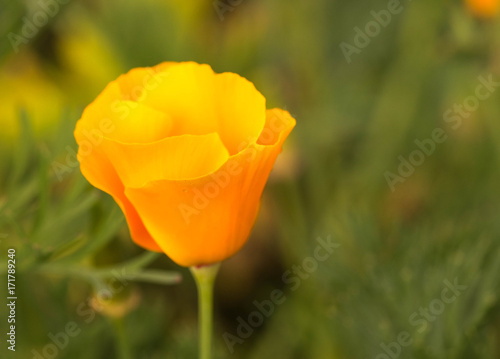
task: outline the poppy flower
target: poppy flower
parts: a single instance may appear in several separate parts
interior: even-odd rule
[[[500,8],[500,0],[466,0],[467,7],[468,7],[470,12],[475,15],[479,17],[486,18],[492,18],[498,15]]]
[[[75,137],[79,146],[78,157],[82,173],[91,184],[113,196],[125,214],[133,241],[146,249],[163,252],[181,266],[196,266],[217,263],[236,253],[247,240],[258,213],[260,198],[270,172],[285,140],[295,125],[295,121],[287,111],[276,109],[266,110],[265,99],[249,81],[233,73],[215,74],[210,66],[188,62],[184,63],[163,63],[151,68],[136,68],[109,84],[103,91],[84,111],[76,126]]]

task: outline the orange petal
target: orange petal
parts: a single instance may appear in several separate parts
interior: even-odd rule
[[[132,238],[137,244],[147,249],[154,251],[161,251],[161,249],[156,243],[148,232],[133,206],[124,194],[124,187],[112,164],[103,152],[102,144],[98,142],[93,143],[88,139],[86,139],[84,134],[75,132],[75,136],[79,145],[78,158],[82,173],[91,184],[107,193],[111,195],[119,205],[124,213],[129,226]]]
[[[213,133],[205,135],[189,135],[169,137],[157,142],[146,144],[128,144],[107,140],[103,142],[104,151],[113,163],[119,176],[126,187],[141,187],[148,182],[162,179],[177,180],[191,179],[204,176],[215,171],[228,160],[229,154],[220,139],[219,134]]]
[[[109,103],[105,103],[98,101],[90,105],[85,111],[77,125],[75,133],[77,140],[83,135],[89,138],[101,139],[104,137],[127,143],[147,143],[157,141],[166,137],[170,134],[172,127],[172,120],[168,115],[157,111],[140,103],[115,99]]]
[[[188,62],[166,67],[162,79],[157,88],[149,92],[141,101],[146,105],[170,115],[174,123],[171,136],[187,134],[200,135],[217,132],[231,155],[237,153],[242,142],[257,138],[264,126],[265,120],[265,99],[255,88],[252,83],[233,73],[215,74],[209,66]]]
[[[173,124],[171,118],[166,114],[157,111],[140,103],[129,101],[116,101],[113,105],[112,109],[113,113],[113,129],[105,137],[125,143],[148,143],[158,141],[165,138],[170,134]]]
[[[268,110],[267,115],[266,127],[262,133],[268,132],[269,140],[264,143],[254,143],[240,153],[229,158],[225,164],[212,174],[192,180],[161,180],[150,182],[139,188],[126,188],[125,193],[137,210],[146,227],[163,251],[179,264],[185,266],[208,264],[222,261],[237,252],[246,241],[256,218],[262,192],[275,160],[281,149],[283,142],[295,125],[295,120],[284,110]]]
[[[164,63],[152,68],[136,68],[121,76],[117,80],[110,82],[102,92],[91,104],[87,106],[82,115],[83,121],[78,121],[76,132],[98,130],[104,120],[109,120],[113,121],[113,127],[117,127],[116,134],[110,137],[116,138],[123,134],[130,137],[131,132],[135,134],[134,139],[143,137],[145,142],[165,137],[170,131],[172,124],[167,114],[158,112],[136,101],[146,98],[147,94],[157,88],[162,79],[164,69],[168,68],[173,63]],[[166,123],[161,123],[160,118],[166,119]]]
[[[100,95],[90,104],[84,110],[81,118],[76,125],[75,136],[77,136],[84,131],[90,131],[101,128],[103,122],[112,121],[116,114],[112,111],[112,104],[122,100],[122,95],[119,87],[116,82],[110,82]],[[78,143],[78,136],[77,138],[76,137]]]
[[[265,125],[266,114],[265,109],[265,99],[256,89],[253,84],[240,76],[232,73],[224,73],[216,75],[215,86],[216,84],[216,112],[219,119],[219,123],[218,132],[223,140],[230,153],[234,154],[242,149],[242,144],[246,142],[254,142],[262,131]]]

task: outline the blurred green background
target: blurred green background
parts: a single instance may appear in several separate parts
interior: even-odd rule
[[[135,66],[151,66],[164,61],[194,61],[210,64],[216,72],[233,71],[251,80],[267,99],[267,107],[287,108],[298,121],[266,187],[260,217],[244,250],[224,263],[215,287],[215,358],[365,359],[426,358],[500,358],[500,173],[500,22],[494,10],[474,10],[474,1],[370,1],[186,0],[1,0],[0,5],[0,261],[2,304],[7,296],[7,249],[16,248],[16,353],[9,352],[4,337],[0,358],[123,359],[197,358],[196,290],[189,272],[162,255],[147,253],[132,243],[122,213],[109,196],[90,186],[80,173],[74,157],[77,147],[71,134],[83,108],[95,98],[108,82]],[[238,337],[239,318],[248,323],[256,305],[270,299],[275,288],[283,291],[286,299],[247,336],[228,346],[224,332]],[[327,259],[305,270],[318,244],[317,237],[339,244]],[[0,310],[0,330],[6,334],[8,310]],[[440,141],[431,139],[441,129]]]

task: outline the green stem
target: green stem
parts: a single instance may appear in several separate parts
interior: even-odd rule
[[[118,353],[120,359],[132,359],[131,349],[129,343],[129,339],[127,336],[125,329],[125,325],[124,318],[117,318],[112,320],[115,327],[115,331],[117,340]]]
[[[190,269],[195,279],[198,291],[199,340],[200,359],[211,359],[211,352],[213,312],[213,289],[215,280],[220,264],[219,263],[207,266],[191,267]]]

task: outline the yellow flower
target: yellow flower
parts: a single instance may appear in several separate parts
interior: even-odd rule
[[[492,18],[499,14],[500,6],[500,0],[466,0],[466,3],[471,13],[479,17],[488,18]]]
[[[265,99],[250,82],[233,73],[215,74],[209,65],[189,63],[164,63],[152,68],[137,68],[111,82],[95,101],[86,108],[75,129],[75,137],[79,145],[78,157],[83,175],[96,187],[112,195],[125,214],[134,241],[147,249],[164,252],[180,265],[187,266],[204,265],[222,261],[237,252],[246,242],[257,215],[261,195],[267,179],[284,141],[295,125],[295,121],[288,112],[278,109],[266,110]]]

